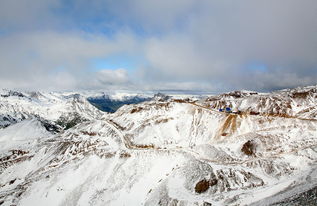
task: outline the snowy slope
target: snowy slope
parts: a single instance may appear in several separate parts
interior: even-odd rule
[[[41,138],[47,138],[52,136],[52,134],[47,131],[40,121],[39,121],[35,119],[29,119],[10,126],[4,129],[0,130],[0,143],[1,147],[0,149],[0,153],[5,152],[9,150],[15,149],[19,149],[23,146],[29,148],[31,144],[32,145],[36,144],[37,141]]]
[[[2,90],[0,97],[0,127],[9,125],[34,116],[50,121],[56,121],[62,118],[66,118],[70,116],[74,116],[74,114],[78,114],[81,118],[86,119],[90,119],[99,118],[102,116],[102,112],[97,109],[88,102],[85,98],[78,94],[74,93],[66,94],[68,93],[62,93],[52,92],[48,93],[40,92],[20,92],[8,90]]]
[[[308,86],[310,87],[305,87],[293,89],[283,90],[271,93],[260,93],[248,91],[237,91],[215,96],[208,98],[204,105],[217,109],[228,107],[230,107],[237,111],[241,111],[255,113],[266,114],[270,115],[293,116],[302,118],[313,119],[317,119],[317,110],[316,106],[317,102],[317,86]]]
[[[25,120],[20,123],[0,130],[0,144],[4,146],[0,160],[0,204],[5,205],[183,205],[269,205],[286,199],[317,186],[316,172],[317,148],[317,122],[312,113],[316,104],[316,86],[292,90],[280,91],[270,94],[250,94],[250,92],[242,92],[247,94],[233,97],[227,94],[211,97],[202,101],[170,99],[166,101],[152,101],[134,105],[124,105],[117,112],[83,122],[70,129],[57,134],[47,133],[37,120]],[[274,105],[257,103],[257,99],[266,98],[269,102],[279,96],[277,102],[290,101],[294,110],[283,113],[270,113]],[[242,112],[238,114],[218,112],[217,107],[234,104]],[[309,94],[300,97],[289,96],[307,90]],[[30,133],[21,133],[25,130],[34,130],[34,136]],[[280,106],[273,111],[283,111],[284,106]],[[301,113],[306,108],[307,112]]]

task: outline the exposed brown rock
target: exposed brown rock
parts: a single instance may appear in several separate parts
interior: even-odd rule
[[[259,112],[251,111],[250,110],[250,115],[259,115],[260,113]]]
[[[217,184],[218,182],[218,180],[217,179],[213,179],[209,180],[204,179],[200,181],[196,184],[195,188],[195,192],[198,193],[202,193],[208,190],[209,188],[210,187],[211,187]]]
[[[196,184],[195,188],[195,192],[198,193],[202,193],[208,190],[209,188],[209,181],[208,181],[204,179],[200,181]]]
[[[256,149],[256,144],[253,142],[255,141],[249,140],[242,146],[241,150],[243,153],[249,156],[251,156],[255,155]]]
[[[95,136],[98,134],[95,132],[81,131],[82,134],[90,136]]]
[[[126,128],[122,126],[118,123],[111,119],[108,121],[111,122],[113,125],[114,126],[118,129],[124,131],[122,130],[126,130]]]
[[[209,180],[209,186],[211,187],[217,184],[218,182],[218,180],[216,179],[213,179]]]
[[[10,150],[13,156],[14,155],[22,155],[30,153],[28,151],[18,150]]]
[[[143,108],[141,107],[136,107],[138,108],[133,108],[130,112],[131,114],[134,113],[141,111]]]
[[[175,99],[172,101],[179,103],[185,103],[187,102],[183,99]]]
[[[155,121],[155,124],[166,123],[174,118],[166,118],[164,119],[160,119]]]
[[[308,97],[310,93],[308,92],[294,92],[293,94],[292,92],[292,97],[295,98],[307,98]]]
[[[126,152],[120,154],[120,158],[127,158],[131,157],[131,154]]]
[[[142,144],[133,145],[135,146],[135,147],[143,149],[151,149],[149,148],[154,149],[155,148],[153,144],[147,144],[149,145]]]
[[[16,180],[17,179],[14,179],[10,181],[9,184],[9,185],[13,184]]]

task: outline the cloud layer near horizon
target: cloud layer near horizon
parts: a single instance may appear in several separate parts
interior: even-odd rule
[[[233,89],[269,90],[290,87],[317,84],[317,2],[313,0],[243,0],[239,1],[229,0],[219,1],[211,0],[176,0],[172,1],[140,0],[124,0],[120,1],[110,0],[101,1],[97,0],[58,1],[48,0],[2,0],[0,6],[0,87],[31,89],[68,90],[73,89],[148,89],[152,90],[171,89],[222,91]],[[114,65],[110,68],[94,68],[91,62],[96,59],[102,59],[106,61],[115,55],[121,56],[120,61],[125,61],[125,57],[138,58],[137,64],[130,68],[121,68]]]

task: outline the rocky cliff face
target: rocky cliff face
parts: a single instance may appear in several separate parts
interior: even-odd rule
[[[0,143],[5,146],[0,151],[0,204],[5,205],[32,205],[36,204],[57,205],[251,205],[267,205],[288,200],[304,191],[309,191],[317,186],[316,165],[317,155],[316,86],[290,90],[285,90],[267,94],[258,94],[254,92],[236,92],[210,97],[204,100],[178,99],[155,100],[135,105],[124,105],[116,113],[99,116],[99,111],[84,109],[87,120],[67,130],[62,130],[55,134],[47,131],[38,119],[25,120],[0,130]],[[218,109],[230,105],[236,113],[219,112]],[[84,101],[74,103],[76,108],[83,108]],[[38,131],[29,134],[23,131]]]

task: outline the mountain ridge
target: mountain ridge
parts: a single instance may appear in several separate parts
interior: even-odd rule
[[[173,97],[166,99],[156,99],[133,105],[123,105],[114,113],[101,113],[94,117],[90,110],[82,112],[82,116],[92,114],[92,118],[78,123],[66,130],[62,130],[54,134],[46,131],[38,120],[24,120],[0,130],[0,140],[11,147],[0,149],[0,202],[4,205],[31,205],[44,203],[50,205],[212,205],[268,205],[284,201],[317,186],[316,172],[317,148],[317,125],[314,106],[317,106],[317,86],[278,91],[271,94],[249,92],[235,92],[204,98]],[[75,108],[92,108],[79,105],[89,103],[85,100],[77,101],[80,96],[68,96]],[[30,130],[39,130],[37,137],[27,133],[23,136],[26,127]],[[223,107],[231,107],[233,112],[219,112]],[[13,143],[11,139],[24,139]],[[305,204],[305,200],[300,200],[300,204]],[[15,103],[17,98],[26,98],[14,96]],[[13,130],[21,133],[12,133]]]

